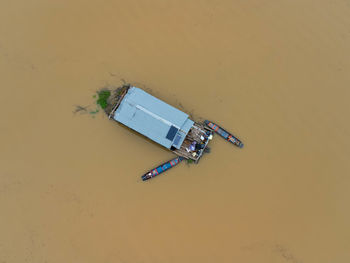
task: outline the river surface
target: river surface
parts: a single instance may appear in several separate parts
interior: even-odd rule
[[[55,1],[33,0],[2,0],[0,4],[0,113],[0,263],[6,263],[79,263],[194,263],[230,262],[251,263],[350,263],[350,163],[350,105],[350,2],[346,0],[264,0],[176,1],[65,0]],[[95,110],[93,94],[104,86],[118,86],[126,82],[150,91],[153,95],[192,115],[195,120],[210,119],[242,139],[246,146],[239,150],[216,135],[210,143],[211,153],[204,156],[198,165],[179,164],[176,168],[150,181],[142,182],[140,177],[144,172],[173,157],[172,153],[112,121],[102,114],[74,113],[77,104]]]

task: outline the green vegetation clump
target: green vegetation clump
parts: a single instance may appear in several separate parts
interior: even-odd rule
[[[194,162],[192,159],[187,159],[187,163],[190,164]]]
[[[107,101],[111,94],[112,93],[108,90],[102,90],[97,93],[98,94],[98,98],[96,102],[102,109],[105,109],[106,108],[108,104]]]
[[[88,113],[93,114],[97,114],[99,111],[99,109],[94,110],[96,111],[91,111]]]

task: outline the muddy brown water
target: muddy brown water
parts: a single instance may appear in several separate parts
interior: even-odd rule
[[[0,153],[0,262],[58,262],[144,262],[250,262],[268,263],[350,262],[349,160],[350,133],[349,129],[350,67],[350,3],[344,0],[222,1],[135,1],[80,1],[6,0],[1,2],[0,21],[1,124]],[[76,105],[95,107],[91,95],[105,85],[120,86],[124,81],[152,91],[154,95],[194,116],[213,120],[243,140],[245,147],[239,150],[217,136],[210,144],[211,153],[203,157],[198,165],[181,164],[167,173],[145,183],[139,179],[143,173],[173,156],[167,151],[106,118],[101,112],[94,118],[89,114],[73,114]]]

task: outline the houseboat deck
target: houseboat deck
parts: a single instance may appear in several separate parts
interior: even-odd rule
[[[204,151],[209,141],[208,137],[213,133],[203,125],[198,123],[194,123],[194,124],[187,135],[183,143],[179,149],[172,150],[174,153],[187,159],[191,159],[195,161],[196,162],[198,162]],[[197,150],[193,151],[189,151],[190,147],[195,141],[196,146],[197,145],[203,145]]]

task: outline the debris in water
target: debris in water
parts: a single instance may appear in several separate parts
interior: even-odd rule
[[[74,114],[78,113],[82,114],[87,113],[89,105],[87,106],[85,106],[75,105],[76,108],[75,109],[73,112]]]
[[[107,101],[111,94],[111,91],[107,89],[103,89],[105,90],[101,90],[97,92],[98,96],[98,98],[96,102],[102,109],[104,109],[108,106],[108,102]]]

